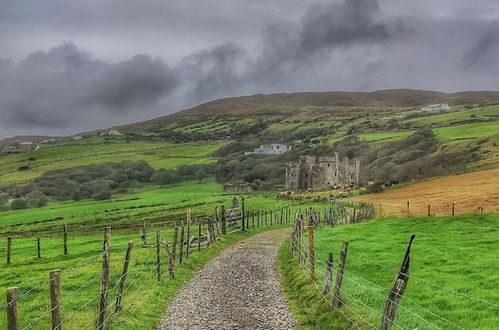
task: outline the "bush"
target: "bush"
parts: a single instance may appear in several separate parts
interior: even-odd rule
[[[16,198],[11,202],[10,207],[13,210],[17,210],[24,209],[27,207],[26,202],[23,198]]]
[[[383,182],[378,181],[368,186],[367,185],[366,193],[378,193],[383,191]]]
[[[33,208],[42,207],[46,205],[48,201],[48,197],[41,192],[37,190],[30,193],[25,196],[26,206],[29,208]]]
[[[2,192],[0,192],[0,205],[4,205],[7,204],[9,198],[9,194]]]

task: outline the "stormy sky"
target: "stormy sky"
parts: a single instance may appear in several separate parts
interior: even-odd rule
[[[170,113],[221,97],[274,92],[352,90],[369,91],[390,88],[416,88],[450,92],[466,90],[497,90],[499,86],[499,5],[496,0],[461,1],[457,0],[340,0],[328,1],[292,0],[146,0],[88,0],[84,1],[38,0],[0,0],[0,138],[21,134],[67,135],[81,131],[152,118]]]

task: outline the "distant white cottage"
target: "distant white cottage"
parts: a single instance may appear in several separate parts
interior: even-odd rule
[[[273,143],[275,144],[262,145],[258,148],[257,148],[252,151],[248,152],[244,152],[244,155],[257,154],[267,154],[274,155],[281,154],[290,150],[291,150],[291,146],[289,146],[285,144],[279,144]]]
[[[425,111],[440,110],[449,110],[450,108],[448,104],[430,104],[421,108],[421,110]]]
[[[112,129],[107,132],[102,132],[101,131],[100,136],[119,136],[123,135],[122,133],[115,129]]]

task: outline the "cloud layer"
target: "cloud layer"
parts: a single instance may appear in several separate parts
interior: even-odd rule
[[[330,3],[305,6],[306,2],[290,0],[270,4],[264,1],[246,2],[232,1],[224,4],[231,17],[217,17],[217,11],[207,7],[200,11],[185,3],[171,2],[166,12],[163,2],[150,0],[136,18],[128,23],[142,32],[143,38],[135,38],[136,45],[145,44],[148,38],[158,38],[163,31],[170,42],[165,42],[159,57],[143,54],[114,59],[91,53],[80,46],[80,40],[88,40],[88,35],[78,39],[77,23],[69,21],[58,22],[60,27],[71,32],[74,37],[53,47],[54,32],[46,34],[47,51],[35,51],[21,59],[0,59],[0,138],[15,134],[65,134],[158,116],[220,97],[257,93],[315,90],[370,90],[386,88],[421,88],[447,91],[477,89],[497,89],[499,38],[499,23],[491,13],[499,12],[499,5],[487,0],[472,7],[445,1],[430,10],[425,10],[432,2],[421,1],[421,7],[402,6],[395,0],[340,0]],[[97,26],[103,30],[94,31],[92,42],[102,41],[101,49],[127,48],[126,43],[117,44],[103,37],[129,35],[124,18],[137,9],[137,2],[129,0],[120,3],[120,9],[109,4],[94,15],[86,15],[95,11],[89,2],[67,9],[64,14],[85,26]],[[2,31],[19,30],[19,21],[27,29],[41,9],[37,3],[20,9],[19,2],[0,5],[0,40],[16,46],[20,41],[15,41]],[[115,16],[115,22],[122,30],[114,32],[106,30],[106,14]],[[186,14],[191,10],[192,31],[177,16]],[[169,16],[174,25],[164,30],[155,28],[165,22],[160,15]],[[207,36],[202,42],[188,34],[194,32],[213,37],[214,45]],[[62,14],[61,9],[48,2],[46,12]],[[257,17],[249,21],[246,15],[236,16],[237,10],[245,10]],[[40,22],[51,27],[52,21],[48,13]],[[281,12],[282,21],[271,20]],[[297,8],[303,12],[299,15],[288,8]],[[204,30],[210,27],[216,32],[210,35]],[[255,25],[253,34],[249,33],[251,23]],[[170,54],[186,54],[172,59]]]

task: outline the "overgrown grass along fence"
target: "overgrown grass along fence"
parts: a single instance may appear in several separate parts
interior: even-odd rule
[[[267,211],[263,210],[253,211],[247,210],[242,199],[240,205],[227,208],[222,205],[216,208],[212,216],[193,218],[191,208],[175,228],[157,228],[148,233],[144,222],[141,245],[130,241],[131,235],[111,236],[111,227],[104,228],[104,238],[88,237],[74,246],[68,243],[68,233],[65,225],[60,241],[46,242],[34,239],[31,246],[26,245],[27,240],[23,238],[23,246],[17,247],[15,238],[7,238],[5,267],[22,266],[25,274],[20,282],[17,274],[9,279],[16,285],[6,289],[7,301],[0,309],[4,317],[0,317],[0,328],[15,329],[99,328],[127,329],[134,328],[153,328],[164,307],[164,301],[157,306],[150,306],[151,301],[171,296],[192,274],[192,270],[201,267],[223,247],[239,238],[246,237],[248,232],[255,232],[290,223],[292,216],[291,209],[287,207],[277,210]],[[44,264],[46,279],[33,283],[34,278],[39,280],[44,277],[40,272],[35,273],[29,272],[34,264]],[[13,254],[14,251],[24,255],[30,250],[34,255],[28,260],[21,260]],[[53,258],[55,248],[64,251],[63,257]],[[85,255],[84,261],[75,264],[74,260],[83,261],[72,257]],[[138,311],[147,317],[136,318]],[[100,244],[103,249],[95,249]]]
[[[296,259],[294,266],[301,269],[301,273],[307,276],[309,282],[314,283],[316,291],[315,295],[322,300],[321,304],[330,306],[330,313],[335,313],[344,317],[344,324],[354,328],[363,329],[463,329],[471,323],[478,328],[489,328],[491,322],[489,314],[486,323],[481,323],[479,315],[487,315],[482,311],[476,309],[476,315],[473,320],[468,319],[465,326],[441,312],[441,308],[460,308],[458,304],[450,305],[443,299],[437,299],[446,294],[468,301],[467,308],[484,307],[493,311],[499,311],[499,304],[482,298],[472,296],[468,291],[462,292],[441,286],[421,277],[415,277],[410,274],[410,256],[411,248],[415,235],[406,237],[408,244],[403,257],[400,261],[401,265],[398,269],[388,268],[378,263],[374,260],[361,260],[369,264],[375,264],[395,277],[390,287],[382,286],[362,276],[358,271],[354,273],[347,269],[348,259],[352,264],[358,261],[347,255],[350,247],[355,246],[356,241],[349,242],[345,241],[335,260],[335,251],[328,252],[326,260],[318,260],[316,253],[315,236],[328,223],[316,223],[313,210],[304,216],[299,214],[295,220],[289,248]],[[432,291],[434,296],[426,297],[436,303],[435,308],[403,295],[409,280],[422,289]],[[337,225],[346,223],[338,218],[332,222]],[[368,218],[364,217],[361,221]]]

